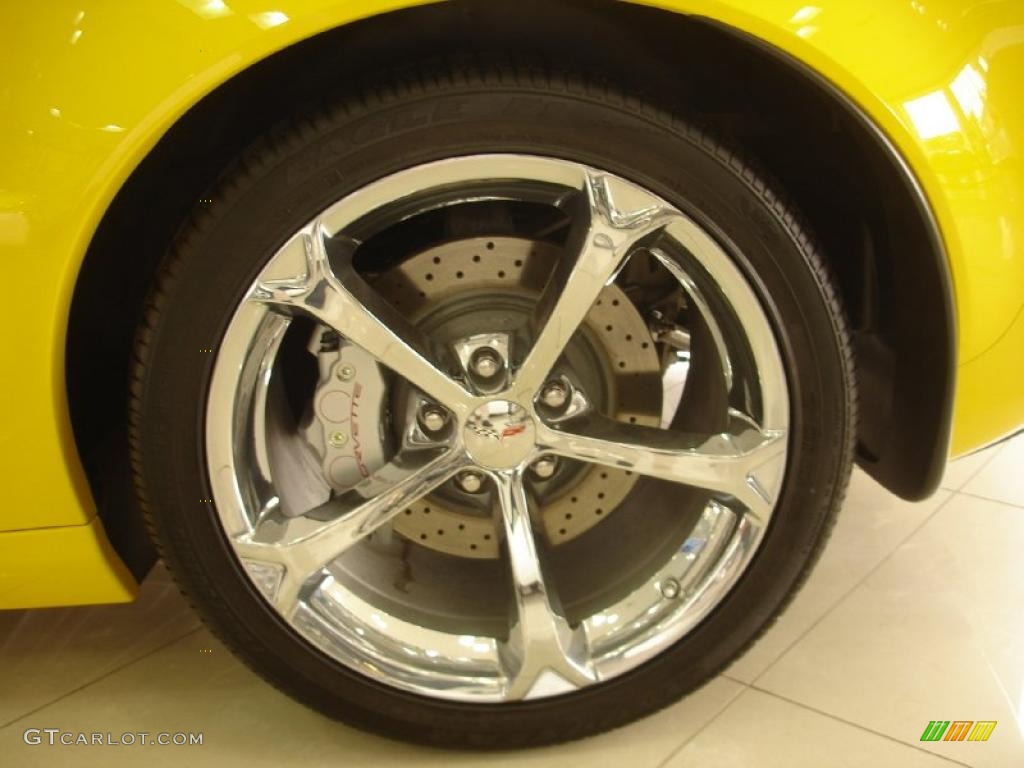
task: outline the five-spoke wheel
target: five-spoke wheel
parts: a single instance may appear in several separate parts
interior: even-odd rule
[[[281,615],[334,658],[386,683],[443,698],[496,701],[551,695],[618,676],[674,642],[706,614],[742,573],[769,522],[785,465],[788,401],[785,378],[768,320],[738,271],[712,237],[664,200],[618,176],[566,161],[517,155],[482,155],[431,163],[391,175],[330,207],[288,241],[266,264],[227,330],[214,375],[207,416],[208,463],[217,507],[238,557]],[[499,185],[512,201],[545,199],[564,219],[564,246],[553,260],[536,266],[547,273],[531,310],[513,323],[470,312],[473,334],[445,343],[390,303],[357,269],[361,220],[389,221],[388,209],[427,211],[452,208]],[[601,296],[641,260],[678,305],[700,315],[712,342],[698,364],[713,365],[728,406],[721,431],[705,433],[674,428],[670,419],[652,426],[603,412],[567,353]],[[454,632],[384,601],[363,600],[345,582],[345,553],[377,533],[395,535],[392,520],[453,479],[464,490],[478,494],[487,483],[511,577],[511,597],[500,588],[493,601],[510,601],[513,617],[506,631],[483,637],[471,618]],[[533,522],[547,495],[530,482],[531,475],[551,475],[555,460],[576,466],[599,466],[704,491],[708,500],[686,536],[648,565],[644,583],[619,590],[589,615],[568,621],[547,561],[559,558],[559,549],[538,541]],[[295,317],[309,318],[391,375],[408,404],[392,425],[394,439],[387,460],[305,508],[280,487],[280,474],[301,463],[306,446],[270,447],[290,438],[268,430],[270,408],[281,340]],[[693,273],[702,273],[726,312],[718,318]],[[435,315],[474,290],[470,284],[438,299]],[[356,404],[359,375],[338,391]],[[268,456],[267,466],[238,459],[244,455]],[[661,328],[646,333],[652,347]]]

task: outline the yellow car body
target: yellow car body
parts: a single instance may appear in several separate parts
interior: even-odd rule
[[[315,35],[369,17],[423,3],[400,0],[162,0],[116,4],[93,0],[50,0],[44,3],[8,3],[0,12],[0,57],[7,75],[0,99],[0,245],[7,269],[5,297],[0,307],[4,338],[0,367],[5,405],[0,435],[6,502],[0,516],[0,608],[131,600],[137,584],[110,544],[79,459],[69,413],[65,360],[72,299],[86,252],[115,196],[168,130],[202,98],[265,58]],[[1024,97],[1024,4],[1011,0],[915,0],[910,2],[829,0],[651,0],[663,12],[705,17],[782,55],[831,84],[886,138],[919,186],[943,244],[955,298],[956,389],[950,455],[963,454],[1014,432],[1024,421]]]

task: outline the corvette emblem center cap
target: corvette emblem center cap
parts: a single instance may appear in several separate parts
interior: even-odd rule
[[[476,409],[467,420],[463,428],[464,443],[469,454],[478,465],[492,469],[508,469],[519,465],[529,456],[535,445],[535,425],[527,410],[515,402],[500,399],[490,401]]]

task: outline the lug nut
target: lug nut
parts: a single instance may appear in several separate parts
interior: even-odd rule
[[[356,374],[356,370],[354,366],[347,364],[342,364],[337,370],[337,378],[345,382],[352,380]]]
[[[445,425],[447,421],[447,414],[443,409],[435,405],[426,405],[421,408],[419,415],[419,421],[424,430],[430,433],[435,433],[441,430]]]
[[[470,368],[477,375],[485,379],[489,379],[495,376],[503,367],[503,362],[499,353],[490,347],[481,347],[472,354],[470,361]]]
[[[484,483],[484,478],[482,474],[471,470],[460,473],[456,478],[456,482],[461,489],[466,492],[472,494],[478,493],[482,490]]]
[[[569,394],[567,386],[562,381],[553,381],[548,383],[542,388],[540,396],[541,401],[547,406],[553,408],[560,408],[564,406],[568,400]]]
[[[337,448],[343,447],[348,441],[348,436],[345,432],[339,431],[335,431],[329,434],[328,440],[331,446]]]
[[[674,599],[678,597],[681,591],[681,587],[679,583],[676,579],[670,577],[662,581],[660,585],[660,590],[663,596],[668,599]]]
[[[557,460],[552,457],[543,457],[534,462],[531,468],[534,474],[541,479],[547,479],[553,476],[557,467]]]

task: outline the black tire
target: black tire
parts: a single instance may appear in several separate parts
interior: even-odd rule
[[[346,96],[271,133],[238,160],[186,222],[163,263],[137,342],[131,401],[131,440],[136,487],[162,555],[187,595],[216,634],[253,669],[283,691],[326,714],[396,738],[449,746],[516,747],[563,741],[614,728],[666,706],[702,684],[742,653],[783,609],[819,555],[841,504],[850,472],[855,418],[854,380],[847,329],[835,290],[811,241],[793,213],[747,163],[706,135],[650,104],[588,81],[535,68],[443,66],[426,67],[416,79],[389,78],[388,84]],[[212,505],[203,447],[204,408],[216,349],[236,305],[262,265],[285,238],[338,198],[390,172],[448,156],[512,150],[566,158],[615,172],[663,196],[715,234],[748,277],[772,321],[787,372],[791,406],[790,465],[772,523],[753,562],[736,587],[703,623],[658,658],[624,675],[570,695],[517,704],[473,705],[430,699],[383,686],[327,658],[292,631],[259,595],[234,557]]]

